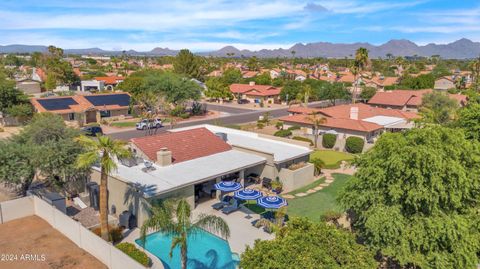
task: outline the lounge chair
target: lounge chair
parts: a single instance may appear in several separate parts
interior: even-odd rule
[[[212,208],[216,210],[219,210],[225,207],[226,206],[228,206],[230,201],[231,201],[232,197],[230,196],[224,196],[222,200],[222,201],[219,202],[212,205]]]
[[[222,210],[223,213],[228,215],[229,214],[236,211],[240,208],[237,200],[235,199],[233,199],[234,201],[232,205],[230,206],[224,207]]]
[[[271,189],[271,183],[273,181],[269,178],[264,177],[262,181],[262,187],[263,187],[267,189]]]

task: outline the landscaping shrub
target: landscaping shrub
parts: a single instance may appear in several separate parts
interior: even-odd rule
[[[264,127],[264,123],[263,123],[259,121],[257,123],[257,128],[259,129],[263,129]]]
[[[276,131],[274,134],[274,136],[283,137],[287,137],[293,134],[292,133],[290,130],[278,130],[280,131]]]
[[[120,227],[116,227],[110,226],[108,227],[109,233],[109,241],[113,242],[117,242],[121,240],[123,238],[122,233],[122,228]],[[100,227],[98,227],[93,230],[93,231],[96,235],[101,236],[101,231]]]
[[[310,146],[313,146],[314,144],[312,140],[311,139],[299,136],[294,136],[292,139],[301,141],[310,143]]]
[[[361,153],[363,150],[364,144],[364,140],[361,138],[351,136],[353,137],[348,137],[346,141],[346,145],[345,147],[346,151],[352,153],[356,154],[357,153]]]
[[[298,130],[302,127],[298,126],[292,126],[287,129],[291,131]]]
[[[183,106],[179,105],[177,106],[170,111],[170,115],[173,116],[179,117],[181,114],[185,113],[186,108]]]
[[[131,243],[126,242],[116,245],[117,248],[138,262],[146,267],[150,266],[149,265],[149,259],[146,253],[139,249],[133,244]]]
[[[275,127],[280,130],[281,129],[283,129],[283,122],[279,121],[277,123],[276,121]]]
[[[190,116],[191,115],[187,112],[185,112],[178,115],[178,116],[183,119],[188,119]]]
[[[322,146],[325,148],[333,148],[336,142],[337,136],[333,134],[324,134],[322,140]]]

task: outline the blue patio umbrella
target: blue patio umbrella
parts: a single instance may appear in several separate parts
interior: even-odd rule
[[[277,209],[288,205],[286,199],[284,199],[278,196],[266,196],[258,199],[257,200],[257,204],[267,209]]]
[[[243,189],[245,190],[240,190],[235,192],[234,195],[234,197],[242,200],[256,200],[261,197],[263,196],[261,192],[257,190],[249,189]]]
[[[242,188],[242,185],[239,183],[232,181],[222,181],[222,182],[215,184],[215,189],[219,190],[223,192],[229,192],[236,191]]]

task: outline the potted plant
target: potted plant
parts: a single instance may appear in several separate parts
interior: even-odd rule
[[[275,181],[272,181],[271,185],[272,191],[278,194],[280,194],[282,192],[283,186],[282,182],[278,179],[280,178],[278,176]]]

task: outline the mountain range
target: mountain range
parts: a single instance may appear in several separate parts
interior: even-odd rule
[[[352,57],[360,46],[368,49],[370,58],[376,58],[380,57],[385,58],[388,53],[394,56],[427,56],[438,55],[446,59],[466,59],[480,57],[480,42],[474,42],[468,39],[464,38],[448,44],[436,44],[432,43],[422,46],[418,45],[411,41],[403,39],[397,40],[391,40],[386,43],[377,46],[369,43],[338,43],[320,42],[303,44],[299,42],[288,49],[264,49],[256,51],[244,50],[240,50],[232,46],[227,46],[218,50],[207,52],[199,52],[198,55],[217,57],[250,57],[255,56],[261,58],[290,57],[300,57],[307,58],[318,57],[337,58]],[[137,51],[133,50],[123,51],[111,51],[98,48],[87,48],[85,49],[65,49],[64,52],[68,54],[109,55],[120,55],[124,53],[135,56],[157,56],[176,55],[179,51],[166,48],[155,48],[150,51]],[[8,45],[4,46],[0,46],[0,53],[22,53],[43,52],[47,51],[47,46],[33,45]]]

